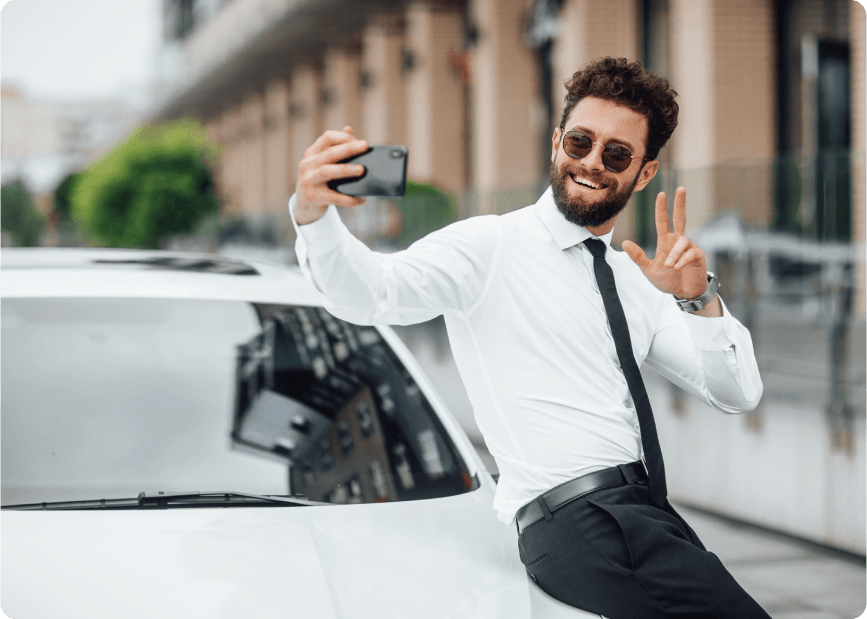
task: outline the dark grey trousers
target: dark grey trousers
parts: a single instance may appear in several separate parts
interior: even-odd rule
[[[596,491],[572,502],[552,513],[550,520],[541,520],[527,527],[519,536],[519,552],[529,575],[546,593],[565,603],[612,619],[705,618],[770,619],[768,614],[744,591],[713,553],[707,551],[692,529],[668,503],[662,509],[650,502],[649,489],[644,485],[635,484]]]

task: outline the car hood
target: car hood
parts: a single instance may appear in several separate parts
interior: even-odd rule
[[[314,617],[321,619],[406,617],[457,618],[461,617],[524,618],[530,615],[527,580],[517,554],[515,530],[498,522],[491,507],[492,489],[486,487],[455,497],[399,503],[313,507],[221,508],[118,511],[6,511],[2,512],[2,609],[16,619],[88,617]]]

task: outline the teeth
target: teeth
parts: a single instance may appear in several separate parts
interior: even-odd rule
[[[586,179],[577,176],[573,176],[573,181],[579,184],[595,189],[600,189],[601,186]]]

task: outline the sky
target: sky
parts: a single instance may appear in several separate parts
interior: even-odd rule
[[[0,81],[17,86],[26,97],[43,100],[75,100],[109,98],[137,99],[156,79],[156,57],[161,38],[161,0],[0,0]]]

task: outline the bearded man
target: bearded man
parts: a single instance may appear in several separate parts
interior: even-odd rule
[[[639,366],[646,365],[724,414],[749,411],[757,406],[763,390],[749,332],[726,310],[700,248],[686,236],[686,191],[678,187],[670,229],[664,192],[656,200],[657,251],[652,260],[632,241],[623,242],[624,253],[609,248],[613,227],[632,193],[643,189],[658,172],[657,156],[677,125],[676,95],[667,81],[624,59],[605,58],[592,62],[569,79],[562,119],[552,138],[550,189],[533,205],[505,215],[472,217],[433,233],[401,253],[375,254],[354,238],[341,223],[334,205],[352,207],[364,202],[328,189],[329,180],[361,175],[360,166],[339,162],[368,148],[349,128],[324,133],[306,152],[289,209],[298,232],[296,249],[303,272],[328,297],[330,313],[357,324],[411,324],[444,315],[456,362],[487,445],[501,472],[493,506],[502,522],[518,527],[520,557],[530,576],[545,592],[568,604],[612,618],[713,617],[768,618],[668,502],[662,453]]]

